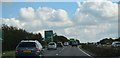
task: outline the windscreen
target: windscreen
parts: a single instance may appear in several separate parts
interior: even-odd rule
[[[115,43],[118,44],[120,45],[120,43]]]
[[[54,45],[54,43],[49,43],[49,45]]]
[[[20,43],[19,46],[20,47],[36,47],[35,43],[33,42],[22,42],[24,43]]]

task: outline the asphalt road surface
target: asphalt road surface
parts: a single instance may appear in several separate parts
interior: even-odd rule
[[[58,58],[67,58],[65,57],[70,58],[81,58],[79,57],[88,58],[93,58],[91,56],[83,51],[78,47],[64,46],[66,47],[61,48],[57,48],[57,50],[49,50],[45,49],[44,52],[43,52],[45,57],[43,58],[55,58],[53,57]],[[6,57],[9,58],[16,58],[14,57]],[[4,58],[4,57],[3,56],[3,58]]]
[[[88,54],[78,47],[77,47],[66,46],[62,48],[58,48],[57,50],[45,50],[44,52],[45,58],[81,58],[79,57],[84,58],[94,58]]]
[[[78,47],[64,46],[66,47],[61,48],[57,48],[57,50],[49,50],[45,49],[44,52],[43,52],[45,57],[43,58],[101,58],[101,57],[92,57],[92,56],[85,52],[81,49]],[[13,56],[9,57],[2,57],[5,58],[16,58]],[[112,58],[120,58],[120,57],[108,57],[107,58]],[[102,57],[103,58],[106,58],[106,57]],[[32,58],[33,58],[33,57],[32,56]]]
[[[45,56],[91,56],[89,55],[83,51],[78,47],[77,47],[66,46],[62,48],[58,48],[57,50],[45,50],[44,53]]]

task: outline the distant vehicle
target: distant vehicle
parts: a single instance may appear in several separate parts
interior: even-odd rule
[[[54,42],[50,42],[48,45],[47,50],[48,50],[52,49],[57,50],[57,44]]]
[[[27,56],[31,56],[30,57],[32,56],[33,58],[33,56],[38,58],[42,58],[43,56],[43,52],[42,45],[36,40],[23,40],[17,45],[15,55],[16,58]]]
[[[57,47],[64,47],[62,43],[63,42],[58,42],[57,45]]]
[[[73,48],[73,46],[77,47],[78,45],[79,44],[75,41],[73,41],[71,45]]]
[[[120,47],[120,41],[116,41],[112,43],[112,47]]]
[[[68,46],[70,44],[68,42],[64,42],[64,46]]]

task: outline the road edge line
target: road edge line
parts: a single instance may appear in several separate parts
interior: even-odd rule
[[[92,58],[94,58],[92,56],[84,51],[78,47],[78,49],[88,56]]]

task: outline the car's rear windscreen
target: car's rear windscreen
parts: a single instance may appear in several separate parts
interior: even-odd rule
[[[56,45],[53,43],[49,43],[49,45]]]
[[[120,43],[115,43],[118,44],[120,45]]]
[[[18,47],[36,47],[35,43],[33,42],[24,42],[20,43]]]

